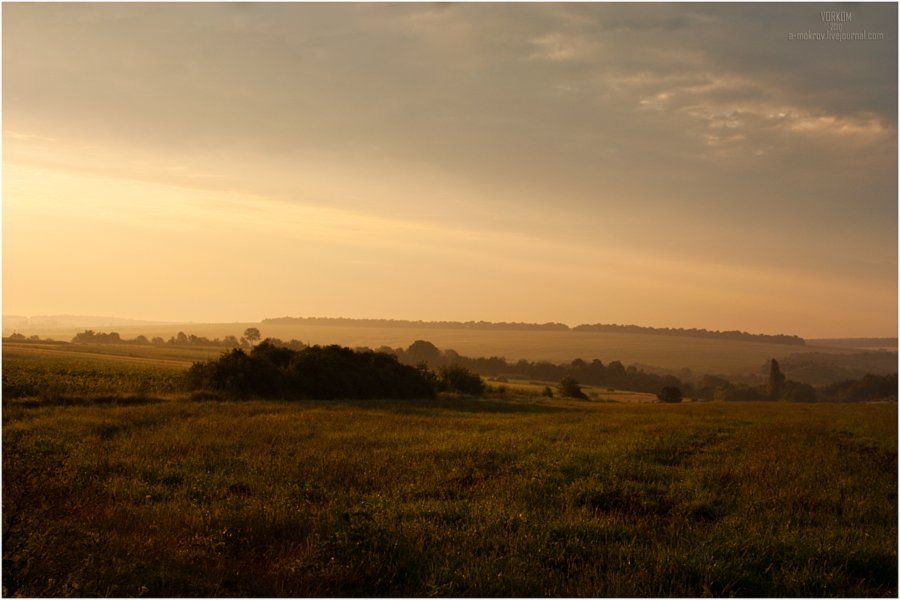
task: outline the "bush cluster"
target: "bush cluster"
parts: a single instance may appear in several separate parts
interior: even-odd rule
[[[891,375],[879,375],[867,374],[862,379],[837,382],[823,388],[823,395],[830,400],[844,402],[864,401],[888,399],[897,400],[898,384],[898,377],[896,373]]]
[[[453,392],[470,395],[479,395],[485,392],[485,384],[481,377],[458,365],[451,365],[453,366],[443,367],[439,370],[437,380],[439,390]]]
[[[682,403],[683,397],[681,389],[675,386],[665,386],[657,394],[657,398],[664,403]]]
[[[216,360],[195,363],[188,372],[189,388],[215,391],[237,397],[254,396],[272,398],[356,399],[387,398],[405,399],[435,397],[435,377],[424,369],[401,364],[391,355],[369,351],[359,352],[338,345],[308,347],[301,350],[279,347],[266,341],[256,346],[248,353],[241,349],[233,349]]]
[[[266,340],[247,352],[239,348],[228,351],[215,360],[195,363],[188,371],[188,385],[191,389],[213,391],[236,397],[351,399],[391,398],[396,399],[431,398],[439,391],[475,395],[484,394],[486,387],[481,377],[458,365],[443,367],[436,373],[429,371],[425,364],[414,366],[402,364],[395,356],[386,353],[352,349],[335,345],[307,347],[297,350]]]
[[[583,391],[578,381],[571,377],[563,377],[558,384],[558,388],[560,396],[568,398],[587,399],[586,395]]]

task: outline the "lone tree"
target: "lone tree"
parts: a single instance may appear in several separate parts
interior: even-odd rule
[[[256,342],[260,340],[261,334],[258,328],[252,327],[246,329],[243,335],[244,339],[252,345]]]
[[[769,397],[773,400],[777,400],[781,398],[785,382],[785,375],[781,372],[777,360],[772,359],[770,365],[770,370],[768,382],[768,389]]]
[[[683,398],[680,388],[676,386],[665,386],[656,394],[659,400],[664,403],[681,403]]]
[[[578,381],[571,377],[565,377],[560,380],[558,387],[560,396],[570,398],[587,399],[587,397],[582,390]]]
[[[433,367],[440,363],[442,355],[440,350],[431,342],[423,340],[416,340],[407,348],[406,353],[407,361],[415,364],[422,363],[426,363]]]
[[[484,382],[480,376],[459,365],[454,365],[447,367],[442,367],[438,373],[438,384],[439,388],[445,391],[456,392],[471,395],[478,395],[483,394],[486,388]]]

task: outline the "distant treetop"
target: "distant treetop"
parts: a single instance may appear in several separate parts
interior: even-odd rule
[[[510,330],[563,331],[593,332],[639,333],[675,336],[725,339],[794,345],[805,345],[805,340],[799,336],[779,334],[774,335],[762,334],[753,334],[741,331],[722,331],[692,328],[660,328],[613,324],[584,324],[571,328],[566,324],[554,322],[542,323],[469,321],[465,322],[453,321],[419,321],[384,319],[364,319],[320,317],[286,317],[263,319],[262,324],[281,324],[335,326],[441,329]]]
[[[364,319],[320,317],[286,317],[263,319],[262,324],[284,324],[307,325],[410,328],[445,329],[473,329],[496,330],[548,330],[565,331],[569,330],[568,325],[561,323],[551,323],[537,324],[533,323],[470,321],[466,322],[450,321],[419,321],[384,319]]]
[[[574,327],[572,331],[583,332],[605,332],[628,333],[639,333],[660,335],[723,339],[793,345],[805,345],[805,340],[799,336],[780,334],[771,335],[767,334],[753,334],[741,331],[722,331],[692,328],[688,329],[680,328],[658,328],[633,325],[603,324],[585,324]]]

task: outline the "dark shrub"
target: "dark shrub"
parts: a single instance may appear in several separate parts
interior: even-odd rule
[[[771,359],[770,364],[770,370],[768,384],[768,394],[770,399],[777,400],[781,399],[785,384],[785,375],[781,372],[779,364],[776,359]]]
[[[788,380],[783,385],[781,397],[783,400],[795,402],[816,402],[816,391],[811,385],[807,384]]]
[[[582,390],[578,381],[570,377],[564,377],[560,382],[558,386],[559,392],[562,397],[583,399],[587,399],[587,397]]]
[[[764,388],[750,386],[743,384],[733,385],[728,383],[715,389],[713,399],[720,401],[751,401],[764,400],[768,398],[767,393]]]
[[[249,354],[240,349],[231,350],[216,360],[194,364],[188,372],[188,383],[191,388],[215,391],[238,397],[254,396],[265,397],[302,397],[319,399],[414,398],[434,397],[433,375],[421,369],[401,364],[391,355],[368,351],[360,353],[341,346],[313,347],[296,350],[276,346],[266,341],[256,346]]]
[[[467,369],[457,365],[441,368],[438,375],[439,389],[446,391],[455,392],[472,395],[479,395],[484,393],[485,389],[485,385],[480,376],[471,372]]]
[[[545,386],[541,393],[542,396],[551,398],[553,397],[553,393],[552,389],[548,386]]]
[[[219,359],[200,363],[194,363],[187,373],[188,384],[191,389],[203,389],[219,391],[232,396],[241,397],[254,395],[271,397],[277,395],[277,386],[283,381],[276,366],[263,360],[253,358],[240,349],[235,349],[221,355]]]
[[[890,375],[879,375],[867,374],[859,380],[851,380],[838,382],[827,386],[821,390],[826,399],[833,401],[849,402],[888,399],[896,401],[898,390],[898,377],[895,373]]]
[[[664,386],[657,394],[658,399],[662,402],[667,403],[680,403],[683,399],[681,389],[675,386]]]
[[[408,347],[405,353],[406,362],[410,364],[427,363],[433,366],[439,363],[442,357],[442,353],[435,345],[430,342],[422,340],[417,340]]]

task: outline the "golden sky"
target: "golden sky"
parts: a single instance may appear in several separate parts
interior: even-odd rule
[[[834,5],[641,5],[3,4],[3,314],[96,314],[157,320],[237,321],[284,315],[511,321],[610,322],[790,333],[812,337],[897,335],[897,47],[896,4],[840,5],[854,15],[847,29],[884,32],[884,40],[790,41],[789,32],[827,30],[819,12]]]

